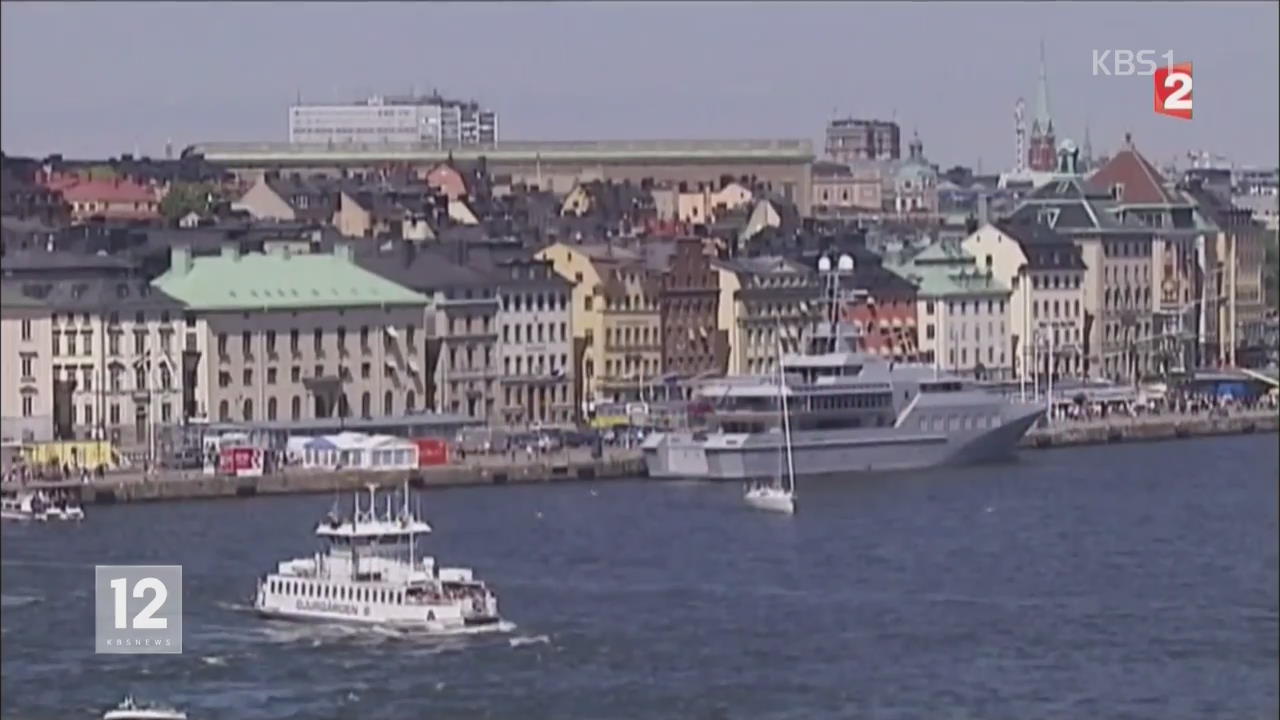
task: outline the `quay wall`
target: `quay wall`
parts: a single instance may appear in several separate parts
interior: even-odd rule
[[[338,471],[289,470],[257,477],[232,477],[207,475],[197,472],[165,472],[146,478],[142,476],[110,477],[89,482],[39,483],[33,486],[68,492],[79,497],[82,503],[94,504],[244,497],[265,495],[348,492],[372,485],[398,486],[407,480],[414,488],[433,488],[635,478],[644,475],[644,464],[639,452],[635,451],[600,460],[548,462],[535,461],[516,464],[454,465],[393,472],[356,470]]]
[[[1109,421],[1098,421],[1082,423],[1072,422],[1032,430],[1023,439],[1021,445],[1027,448],[1044,448],[1131,442],[1142,442],[1202,436],[1227,435],[1280,431],[1280,413],[1274,411],[1243,413],[1225,417],[1210,417],[1206,415],[1160,416],[1137,418],[1119,418]]]

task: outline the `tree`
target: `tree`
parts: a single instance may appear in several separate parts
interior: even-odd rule
[[[213,207],[220,199],[220,193],[218,188],[208,183],[193,183],[177,182],[172,185],[160,204],[161,211],[167,221],[174,222],[192,212],[202,215],[206,215],[210,213]]]

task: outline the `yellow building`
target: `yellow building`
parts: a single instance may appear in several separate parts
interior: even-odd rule
[[[649,387],[658,381],[661,369],[660,273],[648,264],[644,255],[631,249],[602,244],[581,245],[559,242],[539,251],[538,258],[551,261],[555,271],[572,283],[572,325],[575,337],[583,346],[578,376],[581,398],[589,412],[597,402],[621,402],[646,399]]]
[[[718,329],[727,333],[729,348],[726,375],[750,375],[771,373],[776,369],[778,340],[786,352],[799,352],[803,347],[803,341],[813,330],[820,317],[821,287],[817,275],[801,264],[781,257],[756,257],[713,261],[712,265],[719,274]]]

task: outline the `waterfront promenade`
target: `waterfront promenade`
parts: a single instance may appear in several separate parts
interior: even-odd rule
[[[1115,414],[1105,418],[1079,419],[1062,418],[1045,427],[1034,428],[1023,438],[1022,447],[1041,448],[1125,442],[1151,441],[1198,436],[1226,435],[1259,432],[1277,432],[1280,428],[1280,414],[1274,407],[1254,410],[1234,410],[1224,415],[1204,411],[1196,413],[1166,413],[1132,416]]]
[[[262,495],[346,492],[374,484],[397,484],[407,480],[417,488],[603,480],[641,477],[646,474],[640,450],[609,446],[600,458],[593,458],[589,449],[577,448],[530,454],[522,451],[493,454],[469,454],[446,465],[396,472],[357,470],[328,471],[293,467],[259,477],[232,477],[209,475],[197,470],[165,470],[152,474],[117,472],[83,482],[30,482],[27,487],[41,487],[78,496],[83,503],[102,503],[243,497]],[[1021,443],[1024,448],[1043,448],[1161,440],[1187,437],[1272,432],[1280,431],[1280,416],[1275,409],[1237,411],[1224,416],[1207,413],[1130,416],[1116,415],[1088,420],[1060,419],[1048,426],[1031,430]]]

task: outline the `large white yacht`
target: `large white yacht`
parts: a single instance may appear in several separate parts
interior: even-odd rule
[[[409,487],[405,483],[400,509],[394,510],[392,493],[386,494],[385,511],[380,517],[376,511],[377,495],[374,486],[369,488],[368,507],[362,509],[357,493],[352,517],[340,518],[334,510],[314,531],[325,544],[325,550],[310,557],[285,561],[258,582],[255,608],[261,615],[282,618],[390,625],[437,633],[501,628],[496,596],[483,582],[474,578],[471,569],[440,567],[431,556],[419,556],[418,538],[431,532],[431,527],[410,509]]]
[[[790,421],[790,442],[796,476],[839,475],[875,471],[904,470],[991,460],[1012,454],[1021,438],[1045,412],[1044,406],[1013,401],[925,364],[895,362],[856,352],[856,332],[842,321],[839,312],[839,275],[825,258],[820,270],[827,276],[826,318],[808,337],[806,352],[784,356],[785,376],[732,376],[707,382],[695,393],[695,401],[709,408],[704,429],[651,434],[642,445],[650,477],[713,479],[748,481],[770,476],[784,442],[781,403],[786,402]],[[841,258],[841,270],[852,271],[852,259]]]

